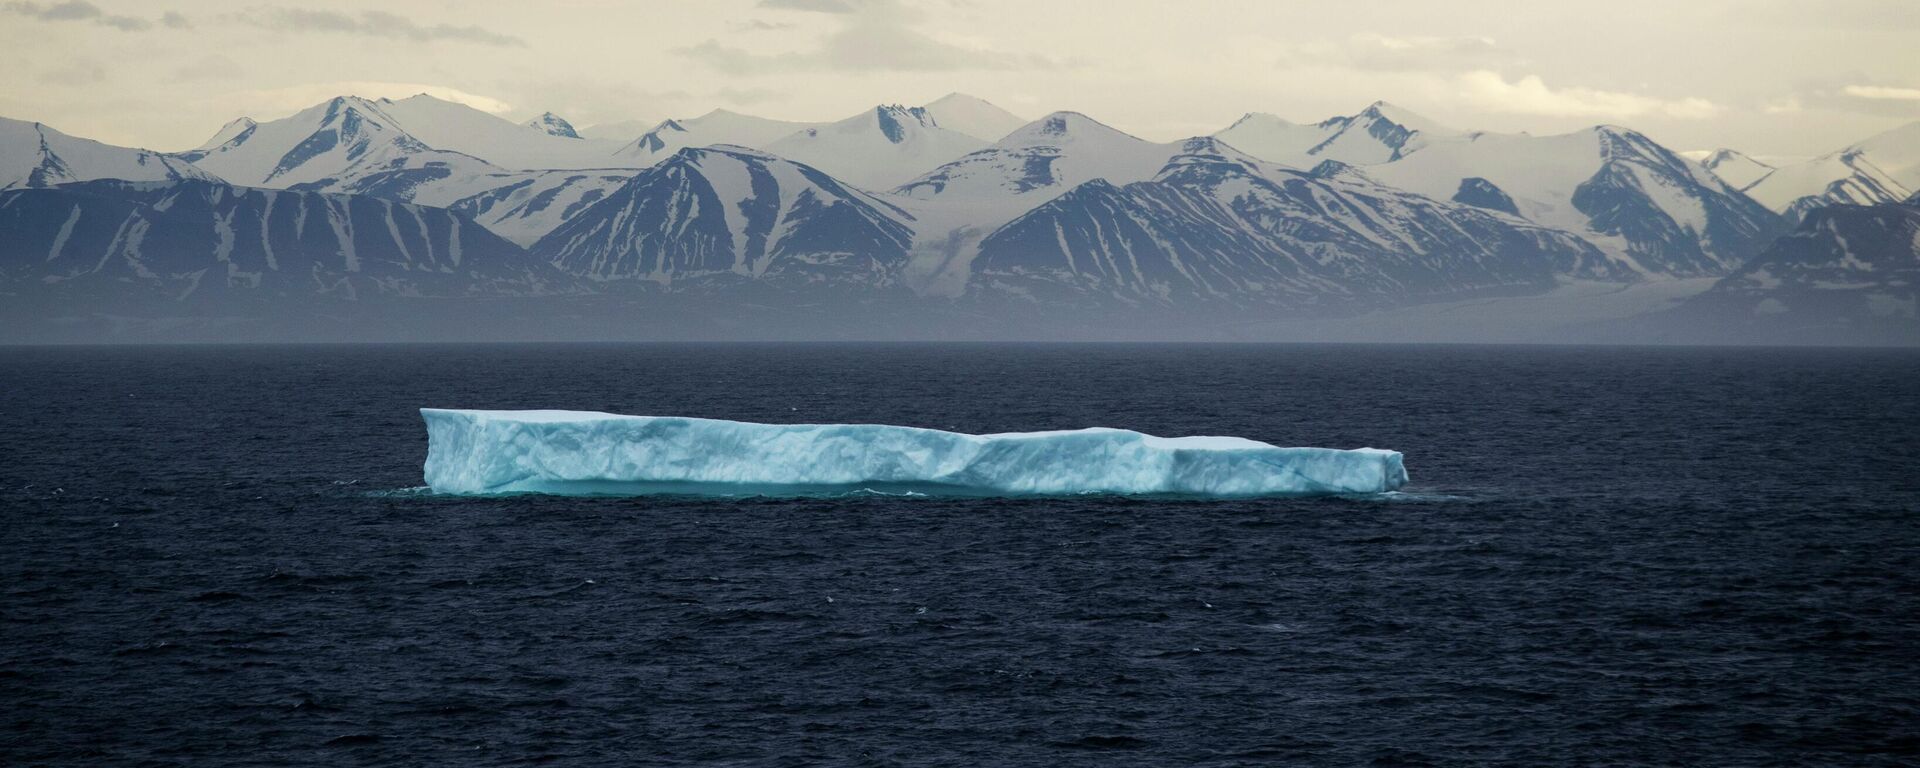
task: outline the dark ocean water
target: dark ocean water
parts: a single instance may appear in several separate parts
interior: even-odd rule
[[[117,765],[805,765],[1472,765],[1476,764],[1891,765],[1920,762],[1920,353],[1667,349],[1033,346],[478,346],[471,347],[0,349],[0,764]],[[1229,434],[1286,444],[1404,450],[1414,483],[1395,498],[1248,501],[900,499],[439,498],[415,493],[425,448],[419,407],[556,407],[785,422],[880,422],[979,432],[1117,425],[1162,435]]]

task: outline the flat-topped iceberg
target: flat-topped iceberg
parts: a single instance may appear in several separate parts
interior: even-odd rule
[[[1237,437],[1157,437],[1127,430],[1104,429],[975,435],[900,426],[840,424],[763,424],[696,418],[633,416],[574,411],[505,411],[422,409],[430,438],[424,480],[437,493],[804,495],[858,491],[965,495],[1158,494],[1217,497],[1380,493],[1398,489],[1407,479],[1400,452],[1371,449],[1285,448]]]

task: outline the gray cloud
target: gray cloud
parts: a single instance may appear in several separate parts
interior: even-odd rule
[[[146,19],[129,16],[109,14],[86,0],[65,0],[48,4],[21,0],[16,0],[0,6],[8,12],[47,22],[87,22],[124,31],[140,31],[149,29],[154,25]]]
[[[1475,37],[1394,36],[1366,33],[1351,36],[1343,40],[1323,41],[1286,47],[1281,50],[1279,65],[1286,69],[1327,67],[1376,72],[1408,72],[1459,71],[1499,67],[1516,62],[1517,56],[1488,38]]]
[[[893,0],[861,0],[857,7],[841,0],[762,0],[763,6],[834,14],[840,26],[825,36],[813,50],[774,54],[761,54],[711,40],[674,51],[725,74],[747,75],[796,70],[878,71],[949,71],[956,70],[1061,69],[1071,63],[1036,54],[1021,54],[959,47],[936,39],[913,28],[921,14]]]
[[[162,16],[160,22],[164,26],[174,29],[192,29],[192,24],[188,18],[180,13],[172,11],[166,11]]]
[[[239,20],[257,27],[278,31],[339,33],[427,42],[442,41],[463,42],[497,46],[526,46],[526,41],[518,37],[486,29],[475,25],[421,24],[395,14],[378,11],[365,11],[354,17],[341,12],[297,9],[256,10],[239,14]]]
[[[1855,114],[1920,120],[1920,82],[1889,82],[1859,73],[1838,76],[1806,80],[1799,83],[1789,93],[1771,100],[1762,106],[1762,111],[1773,114],[1792,114],[1808,111]]]

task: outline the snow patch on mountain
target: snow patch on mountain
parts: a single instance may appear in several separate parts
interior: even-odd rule
[[[1775,170],[1773,166],[1735,150],[1723,148],[1694,158],[1720,178],[1737,189],[1745,189]]]

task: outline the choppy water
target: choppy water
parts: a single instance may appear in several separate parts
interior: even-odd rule
[[[1623,349],[1037,346],[477,347],[0,349],[0,764],[445,764],[1012,765],[1910,764],[1920,756],[1920,356],[1910,352]],[[1116,425],[1156,434],[1231,434],[1278,443],[1404,450],[1414,483],[1386,498],[1210,502],[1100,498],[1006,500],[859,496],[839,499],[443,498],[420,493],[421,407],[556,407],[773,421],[894,423],[978,432]]]

